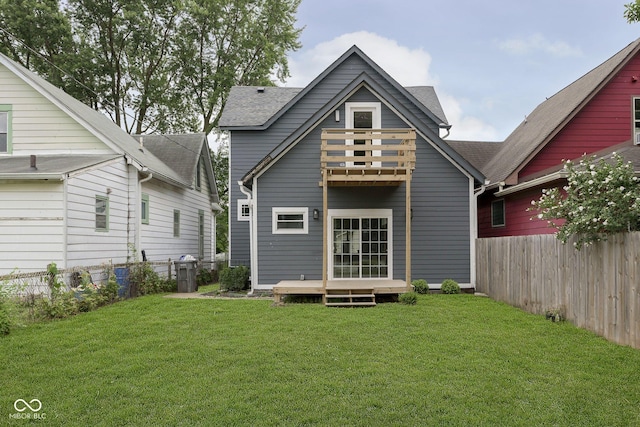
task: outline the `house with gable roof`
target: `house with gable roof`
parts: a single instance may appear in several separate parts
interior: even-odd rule
[[[230,133],[230,264],[250,266],[252,290],[271,289],[277,295],[291,293],[318,293],[330,298],[334,292],[339,295],[398,293],[410,288],[412,278],[427,280],[432,288],[437,288],[444,279],[452,278],[468,289],[474,286],[474,240],[476,236],[474,189],[485,181],[483,174],[440,138],[440,130],[450,128],[433,87],[403,87],[354,45],[304,88],[258,87],[232,87],[219,126]],[[363,300],[347,297],[341,299],[345,304]]]
[[[130,136],[102,114],[90,108],[0,53],[0,196],[0,276],[14,272],[45,271],[48,264],[54,262],[61,268],[96,265],[108,262],[123,263],[131,259],[141,259],[142,249],[149,260],[162,261],[188,254],[210,262],[215,254],[215,212],[219,209],[218,198],[207,141],[205,135]]]
[[[566,185],[566,175],[562,161],[578,159],[585,154],[605,159],[615,152],[634,165],[636,173],[640,172],[640,38],[586,74],[543,102],[501,143],[448,141],[450,145],[482,171],[489,181],[488,185],[478,189],[478,225],[479,237],[493,237],[552,233],[556,230],[547,226],[547,221],[532,218],[532,212],[527,211],[532,201],[540,198],[542,189]]]

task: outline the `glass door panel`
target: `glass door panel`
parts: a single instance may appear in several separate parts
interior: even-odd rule
[[[333,278],[388,278],[389,274],[388,255],[388,218],[334,218],[333,223]]]

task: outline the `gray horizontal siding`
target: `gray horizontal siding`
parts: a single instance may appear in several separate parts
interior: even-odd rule
[[[258,186],[259,208],[258,216],[259,254],[259,284],[271,284],[283,279],[299,278],[301,273],[310,278],[321,277],[322,253],[321,222],[310,219],[308,241],[300,244],[300,236],[271,235],[271,206],[308,206],[311,213],[314,208],[322,209],[322,194],[318,182],[320,178],[319,152],[321,127],[344,127],[344,105],[340,105],[341,123],[335,122],[332,115],[313,132],[274,165],[260,178]],[[261,160],[333,98],[360,74],[366,71],[394,99],[403,105],[436,132],[439,126],[411,102],[383,76],[377,74],[358,56],[352,55],[321,81],[273,124],[263,131],[232,131],[230,148],[230,233],[231,265],[249,264],[249,222],[237,222],[237,199],[245,199],[236,183]],[[394,207],[394,273],[404,275],[404,187],[395,189],[388,206],[375,205],[370,201],[380,199],[364,190],[350,190],[360,192],[355,195],[350,195],[341,201],[335,190],[331,189],[330,208],[350,208],[354,203],[369,208]],[[414,197],[430,197],[430,192],[442,189],[451,204],[451,192],[446,191],[446,183],[436,173],[447,166],[439,165],[425,176],[427,187],[421,189],[414,184]],[[408,126],[387,108],[383,107],[382,126],[387,128]],[[362,88],[347,101],[375,101],[379,99]],[[438,157],[451,168],[456,169],[433,149],[427,147],[432,153],[426,157]],[[438,278],[443,274],[429,269],[429,277]],[[450,228],[458,229],[464,225],[456,221]],[[468,255],[468,210],[467,206],[466,221]],[[443,248],[425,250],[426,255]],[[281,269],[283,262],[294,267]],[[449,185],[459,186],[459,180]],[[437,201],[432,207],[444,202]],[[287,251],[286,247],[297,248]],[[417,273],[425,272],[418,268]],[[464,191],[468,188],[465,182]],[[445,215],[451,217],[450,212]]]
[[[320,279],[322,275],[322,220],[312,220],[313,209],[322,210],[322,190],[318,184],[320,180],[320,127],[336,127],[333,118],[328,118],[258,179],[258,223],[259,285],[271,285],[283,280],[298,279],[302,273],[308,279]],[[417,165],[412,182],[413,233],[412,242],[412,276],[436,284],[449,277],[464,283],[470,282],[470,243],[468,178],[425,141],[419,139]],[[395,279],[405,279],[405,185],[398,187],[345,187],[329,188],[329,209],[393,209],[393,270]],[[272,207],[309,207],[309,235],[272,235]],[[383,127],[407,127],[387,109],[383,109]]]

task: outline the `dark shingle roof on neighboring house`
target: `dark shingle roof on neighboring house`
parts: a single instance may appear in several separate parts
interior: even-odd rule
[[[207,136],[203,133],[196,133],[194,134],[147,135],[131,135],[139,144],[142,139],[141,146],[153,154],[178,174],[184,182],[192,183],[194,179],[196,171],[196,167],[204,146],[207,144]],[[210,190],[216,202],[218,195],[210,159],[206,154],[209,151],[203,150],[207,160],[204,165],[209,176]]]
[[[195,169],[205,138],[204,134],[181,134],[179,135],[133,135],[137,141],[143,140],[141,146],[148,150],[179,174],[183,180],[190,182],[194,178]]]
[[[0,179],[41,179],[62,180],[66,174],[72,173],[93,166],[116,159],[121,158],[119,154],[93,155],[48,154],[35,156],[35,168],[31,168],[31,156],[27,155],[19,155],[4,157],[0,157]]]
[[[493,159],[487,163],[483,171],[492,183],[503,181],[521,169],[529,158],[534,155],[583,107],[615,74],[630,59],[640,50],[640,39],[638,39],[603,63],[540,104],[505,140],[501,149]]]
[[[445,140],[450,146],[477,169],[486,175],[485,166],[499,151],[504,143],[500,142],[467,141]]]

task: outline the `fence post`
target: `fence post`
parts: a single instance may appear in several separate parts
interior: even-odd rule
[[[171,280],[172,278],[172,271],[171,262],[171,258],[169,258],[168,261],[168,277],[167,275],[168,280]]]

